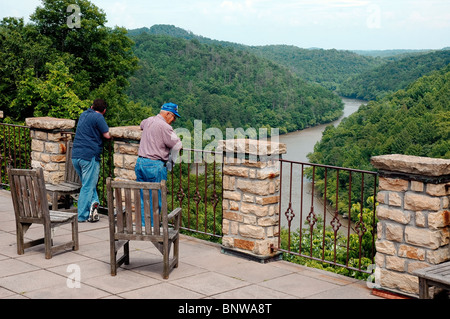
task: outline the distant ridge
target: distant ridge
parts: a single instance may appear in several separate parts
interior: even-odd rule
[[[344,50],[329,49],[329,50],[314,48],[305,49],[292,45],[277,45],[251,46],[225,41],[214,40],[206,37],[200,36],[173,25],[155,25],[149,28],[146,27],[132,30],[128,30],[129,36],[132,37],[145,33],[152,35],[163,35],[190,40],[196,40],[202,43],[212,45],[218,45],[246,51],[286,67],[298,76],[307,81],[313,83],[317,83],[329,90],[336,90],[343,81],[350,77],[368,70],[380,65],[384,63],[382,59],[368,56],[363,56],[353,52]]]

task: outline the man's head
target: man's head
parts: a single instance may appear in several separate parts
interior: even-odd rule
[[[167,103],[162,106],[160,114],[162,115],[168,124],[169,124],[173,123],[176,119],[177,117],[179,118],[181,117],[178,112],[178,105],[177,105],[173,103]]]
[[[102,114],[104,114],[106,110],[107,106],[107,103],[102,99],[97,99],[93,101],[92,109]]]

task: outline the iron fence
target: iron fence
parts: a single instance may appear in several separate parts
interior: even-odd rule
[[[364,273],[371,273],[370,265],[374,264],[376,232],[376,219],[375,215],[376,203],[377,173],[369,171],[291,161],[280,159],[280,176],[279,227],[279,244],[275,249],[285,253],[285,258],[291,261],[302,263],[313,261],[333,267],[338,266],[353,271]]]
[[[183,149],[177,162],[169,174],[168,179],[168,199],[173,210],[176,207],[182,207],[181,229],[191,232],[203,235],[212,239],[222,238],[222,196],[223,192],[222,185],[222,153],[211,152],[202,150],[188,149]]]
[[[26,126],[0,123],[0,187],[9,187],[9,180],[7,174],[7,166],[11,164],[11,167],[25,169],[31,167],[31,145],[30,128]]]
[[[296,262],[301,258],[364,273],[370,273],[369,265],[374,263],[376,230],[376,203],[377,173],[368,171],[284,160],[280,158],[279,245],[273,248],[286,254],[286,259]],[[223,154],[201,150],[185,149],[180,155],[181,160],[176,163],[168,176],[168,205],[173,209],[178,206],[183,208],[181,227],[184,231],[196,233],[208,239],[216,240],[222,238],[222,186]],[[8,186],[7,164],[17,168],[31,168],[31,140],[29,127],[25,126],[0,123],[0,186]],[[106,177],[114,177],[113,140],[105,143],[101,164],[101,172],[98,188],[101,205],[106,208]],[[65,132],[73,136],[73,132]]]

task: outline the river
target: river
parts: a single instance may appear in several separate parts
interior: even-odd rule
[[[331,123],[317,126],[303,130],[282,135],[279,136],[279,141],[287,145],[287,153],[283,155],[283,159],[300,162],[308,163],[307,154],[313,152],[315,144],[321,140],[323,132],[327,126],[332,125],[336,126],[346,117],[357,111],[362,104],[366,103],[366,101],[354,99],[342,98],[344,105],[344,113],[342,117]],[[289,227],[285,213],[288,208],[289,200],[291,197],[292,208],[295,215],[291,223],[291,229],[295,229],[299,228],[301,192],[301,170],[300,165],[296,165],[293,170],[292,193],[289,193],[290,183],[290,165],[285,163],[283,166],[283,172],[281,189],[282,193],[281,206],[281,223],[282,227]],[[311,183],[308,179],[303,178],[303,211],[302,226],[310,210],[312,189]],[[324,210],[323,199],[316,196],[314,198],[314,212],[323,216]],[[334,209],[327,206],[327,221],[330,221],[334,216]],[[340,221],[342,225],[341,231],[347,232],[348,220],[341,217]]]

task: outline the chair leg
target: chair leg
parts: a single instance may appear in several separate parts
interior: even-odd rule
[[[78,222],[77,217],[75,217],[72,222],[72,239],[74,244],[73,246],[73,250],[75,251],[79,250],[79,244],[78,227]]]
[[[422,299],[430,299],[429,292],[429,286],[425,278],[419,278],[419,298]]]
[[[51,259],[52,257],[52,244],[51,229],[50,225],[44,225],[44,236],[45,254],[45,258],[47,259]]]
[[[17,254],[19,255],[23,255],[24,253],[24,227],[19,221],[16,225],[16,229],[17,245]]]
[[[170,255],[169,249],[169,245],[166,239],[163,244],[163,278],[168,280],[169,276],[170,267],[169,263],[170,259],[169,253]]]
[[[52,197],[52,210],[58,210],[58,194],[57,192],[53,192]]]
[[[117,272],[117,252],[115,246],[115,240],[110,240],[110,260],[111,276],[116,276]]]
[[[178,235],[174,242],[174,248],[173,253],[175,259],[176,257],[176,264],[175,262],[174,268],[178,268],[179,252],[179,237]]]
[[[124,246],[124,257],[125,255],[124,263],[125,265],[129,265],[129,255],[130,257],[129,250],[129,240]]]

